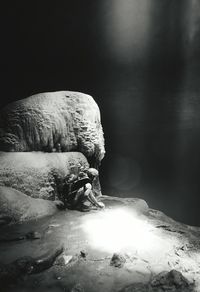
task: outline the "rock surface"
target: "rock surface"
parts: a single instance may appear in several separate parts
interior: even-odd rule
[[[162,272],[159,274],[155,276],[153,276],[152,280],[148,283],[145,284],[141,283],[133,284],[126,287],[119,291],[122,292],[157,292],[161,291],[170,292],[193,292],[194,290],[194,284],[189,282],[181,273],[175,270],[172,270],[168,272]]]
[[[110,264],[112,266],[120,268],[123,267],[124,263],[125,265],[126,259],[123,255],[115,253],[114,253],[111,259]]]
[[[53,153],[31,152],[0,152],[0,186],[4,186],[11,187],[33,198],[40,198],[52,200],[59,199],[63,196],[63,183],[66,176],[77,169],[77,165],[79,164],[85,168],[89,167],[87,160],[83,154],[78,152],[62,153]]]
[[[85,155],[92,166],[97,167],[104,156],[105,150],[103,132],[101,124],[99,108],[94,100],[91,96],[78,92],[62,91],[57,92],[50,92],[37,94],[21,100],[11,103],[1,110],[0,115],[0,151],[14,151],[18,152],[29,151],[42,151],[47,152],[60,151],[64,152],[73,151],[79,151]]]
[[[54,214],[57,210],[56,204],[51,201],[40,199],[35,199],[28,196],[17,190],[7,187],[0,187],[0,215],[1,223],[9,218],[10,218],[9,223],[19,222],[38,219],[45,216],[49,216]]]
[[[59,246],[56,250],[44,255],[39,258],[35,259],[30,256],[26,257],[19,258],[15,261],[6,265],[0,265],[0,280],[1,286],[7,286],[8,282],[11,285],[17,283],[20,277],[21,278],[31,274],[39,273],[51,267],[55,261],[57,257],[58,256],[63,252],[63,248]]]
[[[40,258],[46,252],[53,250],[60,245],[64,246],[63,252],[51,268],[40,273],[19,278],[18,282],[14,285],[6,282],[7,287],[3,291],[17,292],[42,291],[57,291],[113,292],[117,291],[132,292],[163,291],[183,292],[200,291],[200,246],[199,242],[200,228],[188,226],[177,222],[158,211],[149,209],[144,201],[139,199],[127,199],[107,197],[102,196],[102,201],[106,204],[106,209],[102,211],[93,211],[86,213],[68,210],[57,213],[50,218],[46,218],[27,224],[13,225],[0,228],[0,256],[2,265],[6,265],[22,257],[30,256],[34,258]],[[35,241],[23,240],[19,242],[1,242],[1,238],[14,237],[36,231],[43,235]],[[109,265],[115,253],[122,255],[126,260],[121,268]]]

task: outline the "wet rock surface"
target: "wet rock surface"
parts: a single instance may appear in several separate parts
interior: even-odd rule
[[[141,283],[137,283],[124,288],[119,291],[120,292],[160,292],[164,291],[177,292],[191,292],[198,291],[194,289],[194,283],[190,283],[181,273],[175,270],[172,270],[168,272],[162,272],[159,274],[153,277],[153,278],[149,283],[145,284]]]
[[[4,238],[1,238],[1,242],[9,242],[13,241],[26,240],[36,240],[41,238],[41,234],[39,232],[35,231],[31,231],[23,235],[21,235],[17,237],[12,237],[12,235]]]
[[[124,256],[120,254],[114,253],[111,259],[110,264],[112,266],[120,268],[123,267],[126,261],[125,257]]]
[[[175,270],[171,270],[170,272],[163,272],[158,275],[154,277],[150,284],[152,291],[157,291],[160,289],[165,289],[165,291],[177,291],[183,292],[190,291],[194,291],[194,288],[193,283],[191,283],[179,272]]]
[[[152,282],[146,284],[138,283],[131,285],[120,290],[119,292],[160,292],[164,291],[175,292],[193,292],[195,291],[193,283],[189,283],[186,278],[183,277],[181,273],[175,270],[171,270],[170,272],[164,272],[153,278]],[[175,278],[178,277],[178,279]]]
[[[40,257],[35,259],[30,256],[26,256],[19,258],[12,262],[8,264],[1,264],[0,267],[0,279],[1,287],[5,287],[3,288],[6,289],[16,284],[21,280],[23,280],[26,275],[34,274],[36,273],[40,273],[45,270],[51,267],[53,264],[58,255],[62,253],[63,249],[63,247],[59,247],[54,251],[50,251],[46,254]]]
[[[32,198],[24,194],[23,193],[12,188],[0,186],[0,207],[1,221],[1,225],[5,225],[10,223],[21,222],[40,218],[46,216],[52,215],[57,212],[57,208],[56,204],[52,201]]]
[[[200,246],[199,242],[200,228],[188,226],[177,222],[158,211],[150,209],[144,201],[139,199],[130,199],[114,198],[103,196],[102,200],[106,206],[105,210],[86,213],[71,210],[61,211],[49,218],[45,218],[32,222],[1,227],[0,238],[15,238],[33,232],[37,232],[42,236],[36,240],[25,239],[18,241],[6,242],[0,241],[0,252],[1,266],[9,266],[18,261],[22,267],[20,259],[43,259],[45,254],[53,254],[59,247],[63,248],[62,252],[48,265],[34,273],[18,273],[18,281],[5,281],[1,283],[1,287],[5,287],[3,291],[27,292],[32,291],[83,291],[88,292],[141,291],[200,291]],[[123,258],[123,265],[118,267],[111,265],[114,253]]]

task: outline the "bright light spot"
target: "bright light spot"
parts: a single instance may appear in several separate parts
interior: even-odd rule
[[[111,252],[128,251],[149,251],[158,248],[158,245],[160,245],[160,241],[158,237],[153,233],[152,229],[155,229],[149,224],[141,219],[135,214],[126,209],[116,209],[114,210],[106,210],[103,212],[99,212],[96,217],[90,217],[84,222],[83,227],[84,231],[88,234],[89,240],[89,244],[93,247],[103,251]]]

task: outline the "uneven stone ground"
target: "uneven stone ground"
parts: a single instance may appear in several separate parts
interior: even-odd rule
[[[0,242],[0,260],[4,265],[24,256],[30,256],[37,258],[46,253],[50,253],[63,245],[64,251],[55,261],[53,266],[40,273],[19,278],[14,284],[10,283],[9,287],[1,287],[2,291],[28,292],[33,291],[74,291],[100,292],[129,291],[200,291],[200,228],[187,226],[176,222],[160,212],[148,208],[145,202],[139,199],[128,199],[105,197],[101,200],[107,205],[105,210],[86,213],[68,210],[59,212],[51,217],[32,222],[15,225],[1,227]],[[191,283],[195,286],[187,286],[183,289],[177,282],[181,281],[180,277],[176,275],[176,283],[172,286],[166,284],[162,277],[158,276],[160,272],[178,270]],[[13,239],[31,231],[37,231],[42,237],[35,240],[28,239],[6,242],[5,239]],[[123,259],[120,266],[110,265],[114,252]]]

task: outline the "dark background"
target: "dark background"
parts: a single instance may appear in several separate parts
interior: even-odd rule
[[[7,5],[1,8],[1,67],[1,106],[14,100],[23,98],[38,92],[61,90],[81,91],[92,95],[100,107],[106,142],[106,156],[101,165],[101,181],[104,194],[139,197],[144,198],[152,208],[160,209],[177,220],[200,226],[200,215],[199,211],[200,197],[200,73],[200,0],[109,0],[22,1],[7,1]]]

